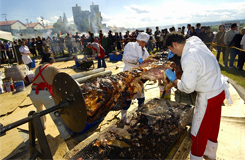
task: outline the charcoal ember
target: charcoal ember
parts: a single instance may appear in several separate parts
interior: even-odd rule
[[[76,156],[78,157],[82,157],[85,159],[165,159],[171,149],[182,133],[186,125],[189,122],[191,113],[193,112],[193,108],[189,106],[168,101],[164,100],[157,99],[153,99],[145,104],[143,107],[139,108],[138,112],[134,115],[130,121],[136,122],[128,125],[123,128],[117,128],[116,125],[110,126],[100,133],[100,136],[90,144],[80,151]],[[108,140],[108,142],[112,142],[111,139],[117,143],[102,143],[105,145],[99,145],[98,142],[105,142],[104,138]],[[118,143],[119,144],[123,144],[123,147],[119,147]],[[71,158],[75,159],[76,157]],[[110,145],[115,144],[117,145]]]

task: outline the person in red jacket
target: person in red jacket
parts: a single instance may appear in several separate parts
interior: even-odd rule
[[[97,52],[98,60],[98,68],[104,67],[105,68],[106,68],[105,57],[105,49],[99,44],[95,42],[91,43],[90,42],[87,44],[87,48],[92,48],[93,54],[93,56],[94,58]],[[101,64],[101,60],[102,62],[102,67]]]

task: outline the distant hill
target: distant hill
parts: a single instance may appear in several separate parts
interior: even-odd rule
[[[245,23],[245,19],[241,19],[239,20],[225,20],[221,21],[207,22],[203,22],[190,23],[191,25],[196,27],[196,25],[197,23],[201,23],[201,26],[208,26],[213,27],[211,26],[219,25],[223,22],[229,22],[236,21],[240,21],[240,24]],[[180,24],[169,25],[163,26],[159,26],[159,29],[163,29],[166,28],[168,29],[173,26],[176,28],[177,31],[177,27],[181,27],[184,26],[186,27],[188,23],[182,23]],[[155,27],[157,26],[153,26],[149,27],[139,28],[136,29],[143,30],[144,30],[145,32],[146,28],[151,28],[153,32],[154,30],[155,32]],[[130,30],[132,30],[131,28]]]

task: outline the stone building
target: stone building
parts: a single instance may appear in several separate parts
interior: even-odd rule
[[[13,20],[9,21],[1,21],[0,24],[0,30],[5,31],[11,32],[12,34],[16,32],[24,32],[22,31],[27,29],[27,28],[25,24],[18,20]]]
[[[26,23],[25,26],[28,27],[26,28],[34,31],[35,30],[44,30],[45,29],[43,25],[38,22],[34,23]]]
[[[94,5],[94,3],[92,3],[92,5],[90,7],[90,11],[83,11],[81,7],[76,4],[76,6],[74,7],[72,7],[74,22],[76,25],[78,30],[82,32],[86,32],[90,31],[95,33],[99,33],[99,30],[102,29],[102,22],[101,24],[102,18],[100,10],[99,12],[99,7],[98,5]]]

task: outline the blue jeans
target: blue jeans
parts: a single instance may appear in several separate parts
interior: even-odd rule
[[[154,51],[153,50],[153,48],[152,41],[148,41],[148,47],[147,45],[148,52]]]
[[[130,107],[132,100],[126,100],[125,104],[126,102],[126,106],[122,109],[124,110],[128,110],[129,106]],[[140,106],[144,103],[145,99],[146,98],[137,98],[138,102],[138,107],[142,107]]]
[[[7,55],[9,59],[9,60],[13,59],[13,56],[11,51],[6,51]]]
[[[232,48],[230,59],[230,63],[229,66],[232,67],[233,67],[233,64],[236,56],[238,55],[238,63],[237,67],[241,66],[240,65],[240,61],[239,63],[240,57],[240,51],[234,48]]]
[[[30,72],[31,68],[33,62],[29,62],[31,63],[26,64],[28,67]]]
[[[98,58],[98,68],[105,67],[103,68],[107,68],[106,65],[104,56],[103,58]],[[101,59],[102,61],[102,67],[101,64]]]

